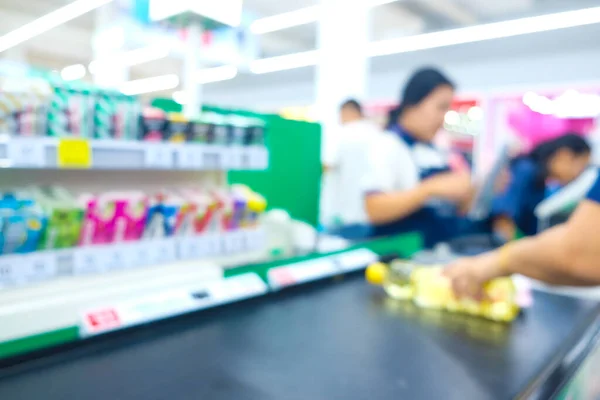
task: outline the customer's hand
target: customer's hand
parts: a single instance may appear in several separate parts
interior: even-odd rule
[[[453,289],[457,297],[481,298],[483,294],[483,286],[492,279],[505,275],[505,273],[502,268],[502,260],[499,251],[489,252],[479,256],[460,259],[446,267],[443,274],[450,279],[452,283]]]
[[[466,200],[471,196],[473,187],[469,173],[459,172],[449,172],[445,173],[439,174],[425,180],[423,184],[426,191],[429,196],[434,197],[441,198],[456,202],[460,202]]]

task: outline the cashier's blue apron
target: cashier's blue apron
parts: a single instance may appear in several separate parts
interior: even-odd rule
[[[527,158],[515,159],[510,168],[511,176],[510,183],[504,191],[494,198],[492,209],[492,217],[503,216],[510,218],[524,235],[536,235],[538,228],[538,220],[534,213],[535,209],[548,195],[546,189],[536,183],[537,175],[537,166],[533,161]]]
[[[373,228],[375,236],[387,236],[401,233],[416,232],[420,233],[423,237],[425,247],[431,248],[438,243],[447,241],[459,235],[468,234],[478,231],[471,222],[460,216],[456,204],[440,199],[431,199],[426,205],[412,214],[397,221],[388,224],[378,225]],[[432,162],[425,157],[420,157],[424,152],[439,153],[437,149],[430,143],[417,140],[397,125],[392,131],[397,134],[398,139],[403,141],[408,147],[411,152],[413,161],[417,167],[420,181],[438,174],[452,171],[447,163]]]

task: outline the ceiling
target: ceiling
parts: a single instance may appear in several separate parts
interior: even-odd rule
[[[598,6],[598,0],[399,0],[371,8],[371,40],[378,40],[520,17]],[[42,68],[52,70],[78,63],[87,64],[94,58],[91,46],[91,42],[98,15],[96,10],[0,54],[0,58],[17,59]],[[259,36],[259,57],[268,57],[315,49],[317,45],[317,23],[312,23]],[[68,3],[73,0],[0,0],[0,36],[13,30]],[[271,16],[319,4],[319,0],[244,0],[245,11],[257,18]],[[182,69],[181,60],[171,59],[152,62],[134,67],[129,75],[133,79],[170,73],[179,73]],[[227,84],[235,84],[235,80],[247,81],[251,77],[240,77]]]

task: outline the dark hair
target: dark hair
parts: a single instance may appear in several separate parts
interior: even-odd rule
[[[388,115],[388,120],[387,129],[391,128],[396,124],[398,119],[407,108],[419,104],[436,89],[441,86],[449,86],[454,89],[455,87],[454,83],[447,78],[444,74],[437,69],[433,68],[422,68],[413,73],[405,85],[402,92],[399,106],[391,110]]]
[[[549,175],[548,165],[551,159],[558,151],[566,149],[577,155],[583,155],[591,153],[591,148],[588,142],[579,134],[570,132],[556,138],[542,143],[537,146],[525,157],[534,162],[537,168],[537,174],[535,183],[537,187],[544,187]]]
[[[356,111],[360,114],[362,115],[363,113],[362,106],[357,100],[353,99],[348,99],[341,104],[340,109],[349,108],[350,108]]]

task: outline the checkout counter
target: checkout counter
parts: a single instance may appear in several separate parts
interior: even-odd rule
[[[514,323],[507,325],[470,317],[416,308],[410,303],[390,300],[380,289],[367,284],[362,275],[365,259],[357,256],[357,249],[364,255],[366,249],[359,247],[333,254],[247,267],[228,271],[229,280],[252,269],[268,284],[266,291],[253,298],[97,336],[57,347],[20,355],[0,361],[0,399],[84,399],[88,400],[123,399],[142,400],[163,399],[260,400],[350,399],[548,399],[588,390],[594,384],[598,385],[598,374],[581,377],[600,366],[597,345],[600,334],[600,304],[594,301],[540,292],[534,292],[534,303]],[[297,279],[273,280],[274,271],[287,270],[288,276],[293,270]],[[329,259],[337,268],[321,275],[313,273]],[[371,255],[386,250],[371,246]],[[597,399],[593,397],[567,397],[575,399]],[[583,382],[594,377],[597,382]],[[306,273],[312,267],[313,275]]]

